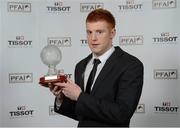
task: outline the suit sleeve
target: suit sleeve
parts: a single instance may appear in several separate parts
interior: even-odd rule
[[[140,62],[137,63],[129,65],[124,72],[120,74],[117,81],[118,87],[116,96],[113,102],[112,101],[108,101],[105,99],[98,99],[92,96],[82,92],[79,97],[76,106],[76,111],[77,115],[81,115],[86,118],[92,120],[96,120],[101,122],[118,123],[116,124],[130,120],[136,108],[139,101],[142,89],[143,81],[143,64]]]
[[[56,104],[56,100],[58,99],[55,99],[54,107],[54,111],[57,113],[61,114],[70,118],[77,120],[77,118],[75,112],[75,106],[76,102],[69,99],[65,97],[64,97],[63,101],[60,107],[59,108]]]
[[[70,118],[77,120],[77,116],[75,112],[76,101],[72,101],[72,100],[66,97],[64,97],[63,101],[60,107],[59,108],[56,104],[56,100],[58,99],[55,99],[54,107],[54,111],[57,113],[61,114]],[[75,82],[79,85],[81,84],[79,79],[77,78],[83,75],[82,74],[78,69],[80,68],[81,70],[80,62],[76,65],[75,72]],[[79,65],[79,68],[76,67],[78,67]]]

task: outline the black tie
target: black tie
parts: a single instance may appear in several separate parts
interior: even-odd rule
[[[94,63],[93,69],[92,69],[88,79],[85,92],[89,94],[90,94],[92,84],[93,84],[94,79],[97,69],[98,64],[99,64],[102,62],[98,59],[94,59],[93,65]]]

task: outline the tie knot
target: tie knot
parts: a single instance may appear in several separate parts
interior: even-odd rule
[[[98,59],[94,59],[94,63],[93,61],[94,65],[97,65],[101,63],[102,62]]]

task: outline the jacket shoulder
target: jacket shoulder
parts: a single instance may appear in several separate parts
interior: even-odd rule
[[[79,66],[83,66],[87,64],[92,57],[92,54],[89,54],[87,57],[79,61],[76,65],[76,67]]]
[[[129,53],[128,53],[120,48],[121,47],[115,47],[115,51],[116,55],[114,56],[116,56],[118,61],[120,62],[128,65],[129,64],[134,64],[143,65],[143,64],[140,60],[140,59],[133,55]]]

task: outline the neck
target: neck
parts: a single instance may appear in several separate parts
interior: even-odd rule
[[[107,48],[104,52],[99,54],[93,53],[93,55],[96,59],[97,58],[101,56],[107,52],[107,51],[113,47],[113,45],[111,45],[111,46]]]

